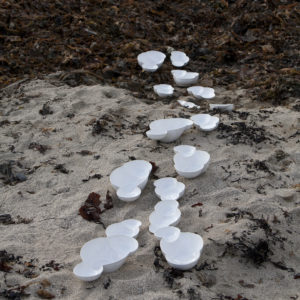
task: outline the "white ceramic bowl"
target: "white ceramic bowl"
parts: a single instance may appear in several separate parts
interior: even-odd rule
[[[140,197],[141,192],[146,185],[148,180],[148,178],[152,169],[152,165],[148,162],[143,160],[134,160],[124,164],[124,165],[116,169],[111,173],[110,177],[110,181],[112,185],[117,192],[117,195],[120,200],[127,201],[133,201]]]
[[[73,272],[76,277],[83,281],[93,281],[99,278],[101,275],[103,271],[103,266],[97,267],[99,268],[94,268],[82,262],[81,262],[74,267]]]
[[[138,242],[133,238],[138,235],[141,222],[134,219],[128,219],[118,223],[113,224],[107,227],[106,232],[107,237],[102,237],[91,240],[84,244],[80,251],[80,255],[82,259],[82,262],[76,265],[73,270],[74,275],[78,278],[84,281],[92,281],[97,279],[101,276],[102,272],[110,272],[115,271],[120,268],[128,256],[137,250],[138,246]]]
[[[171,200],[168,200],[164,201],[160,201],[160,202],[156,204],[154,212],[150,214],[149,220],[150,222],[149,231],[153,233],[155,233],[158,229],[172,225],[175,226],[177,225],[179,221],[181,216],[181,212],[178,208],[179,205],[177,201]]]
[[[203,99],[201,98],[207,99],[211,99],[215,97],[215,92],[213,88],[198,86],[194,86],[187,88],[188,93],[198,99]]]
[[[178,67],[182,67],[186,65],[189,61],[189,57],[183,52],[179,51],[173,51],[171,52],[171,56],[170,58],[173,66]]]
[[[210,116],[209,114],[199,114],[195,115],[190,118],[194,123],[196,127],[203,131],[211,131],[217,128],[217,127],[219,123],[219,118],[214,116]]]
[[[141,226],[141,222],[137,220],[133,219],[128,219],[121,222],[112,224],[107,227],[105,231],[107,237],[119,235],[127,236],[129,237],[136,238],[139,232],[139,227]]]
[[[115,271],[121,267],[125,261],[128,256],[133,253],[138,249],[138,242],[133,238],[119,235],[119,236],[102,237],[91,240],[84,244],[80,251],[80,255],[83,262],[93,268],[103,266],[103,272],[111,272]]]
[[[174,147],[175,155],[173,159],[174,161],[174,165],[175,169],[179,175],[188,178],[194,178],[198,176],[206,170],[208,166],[210,160],[210,156],[208,152],[199,150],[192,146],[186,145],[179,145],[181,146]]]
[[[154,181],[155,191],[155,193],[159,199],[163,201],[166,200],[177,200],[183,196],[185,190],[185,186],[183,183],[179,182],[174,178],[169,177],[165,177]]]
[[[169,226],[158,229],[154,235],[160,239],[160,247],[169,265],[176,269],[187,270],[192,268],[198,263],[203,247],[203,240],[201,236],[193,233],[187,232],[181,232],[177,227]]]
[[[184,70],[173,70],[171,71],[174,80],[177,85],[182,87],[187,86],[194,84],[198,81],[199,77],[199,73],[193,72],[188,72]]]
[[[165,84],[160,84],[158,85],[154,85],[154,87],[153,88],[155,93],[160,97],[169,97],[173,95],[174,89],[171,85]]]
[[[150,51],[144,52],[138,55],[137,60],[138,60],[138,64],[141,66],[144,71],[151,72],[155,72],[163,63],[166,57],[167,56],[163,53],[159,51],[156,51],[152,50]]]
[[[187,119],[181,118],[172,118],[168,119],[162,119],[156,120],[150,123],[149,128],[150,126],[150,130],[146,132],[147,136],[151,139],[155,140],[159,140],[163,142],[172,142],[179,138],[185,130],[186,130],[192,127],[193,123],[192,121]]]
[[[182,106],[188,108],[195,108],[199,109],[201,107],[191,102],[188,102],[184,100],[177,100],[178,103]]]
[[[188,270],[194,267],[198,263],[203,247],[203,240],[200,235],[188,232],[183,232],[179,234],[179,238],[174,241],[170,242],[164,239],[160,240],[160,247],[169,265],[177,269],[184,270]]]

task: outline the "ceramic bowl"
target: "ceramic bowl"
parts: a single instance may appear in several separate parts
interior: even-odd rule
[[[94,268],[95,267],[100,268],[100,266],[103,266],[103,272],[111,272],[115,271],[121,267],[125,261],[128,256],[133,253],[138,249],[138,242],[133,238],[126,236],[122,236],[120,235],[118,236],[102,237],[91,240],[84,244],[80,251],[80,255],[84,264]]]
[[[152,165],[148,162],[143,160],[134,160],[124,164],[124,165],[116,169],[111,173],[110,177],[110,181],[112,185],[117,192],[117,195],[120,200],[127,201],[133,201],[139,198],[143,189],[147,185],[148,178],[152,169]]]
[[[103,266],[97,267],[99,268],[94,268],[82,262],[81,262],[74,267],[73,272],[76,277],[83,281],[93,281],[99,278],[103,272]]]
[[[205,99],[211,99],[215,97],[215,92],[213,88],[198,86],[194,86],[187,88],[187,90],[188,94],[193,95],[195,98],[200,99],[204,98]]]
[[[199,75],[199,73],[193,72],[188,72],[184,70],[173,70],[171,71],[174,80],[177,85],[183,87],[188,86],[194,84],[198,81]]]
[[[226,111],[232,111],[234,109],[234,105],[232,104],[210,104],[209,107],[210,105],[210,110],[219,109],[217,110]]]
[[[179,182],[174,178],[169,177],[165,177],[154,181],[155,191],[155,193],[159,199],[163,201],[166,200],[177,200],[183,196],[185,190],[185,186],[183,183]]]
[[[168,119],[162,119],[156,120],[150,123],[149,128],[150,126],[150,130],[146,132],[146,135],[151,139],[155,140],[159,140],[163,142],[172,142],[179,138],[185,130],[186,130],[192,127],[193,123],[192,121],[187,119],[181,118],[172,118]]]
[[[181,212],[178,208],[179,205],[177,201],[171,200],[167,200],[165,201],[160,201],[160,202],[156,204],[154,212],[150,214],[149,220],[150,222],[149,231],[153,233],[155,233],[158,229],[172,225],[177,225],[179,221],[181,216]]]
[[[173,66],[178,67],[182,67],[186,65],[189,61],[189,57],[183,52],[179,51],[173,51],[171,52],[171,56],[170,58]]]
[[[107,237],[119,235],[127,236],[129,237],[136,238],[139,232],[139,227],[141,226],[141,222],[137,220],[133,219],[128,219],[118,223],[112,224],[107,227],[105,231]]]
[[[137,60],[138,60],[138,64],[141,66],[144,71],[151,72],[155,72],[163,63],[166,57],[167,56],[163,53],[159,51],[156,51],[152,50],[150,51],[144,52],[138,55]]]
[[[160,240],[164,239],[165,241],[172,242],[176,240],[179,236],[181,232],[177,227],[172,226],[168,226],[159,229],[154,233],[155,237],[156,237]]]
[[[182,270],[188,270],[194,267],[198,263],[203,247],[203,240],[201,236],[193,233],[187,232],[179,232],[175,230],[170,230],[167,228],[163,228],[157,231],[156,231],[155,235],[161,237],[160,247],[169,265],[174,268]],[[171,236],[171,239],[168,235],[168,232]]]
[[[127,236],[121,236],[102,237],[91,240],[82,246],[80,253],[82,261],[81,263],[77,264],[73,270],[74,275],[80,279],[86,281],[90,281],[95,280],[101,276],[102,272],[111,272],[115,271],[121,267],[125,261],[128,256],[136,251],[138,247],[138,242],[133,238]]]
[[[210,156],[208,152],[199,150],[192,146],[186,145],[175,146],[174,149],[175,155],[173,159],[174,161],[174,167],[178,174],[186,178],[194,178],[198,176],[206,170],[208,166],[210,160]]]
[[[217,128],[217,127],[219,123],[219,118],[214,116],[210,116],[209,114],[199,114],[195,115],[190,118],[194,123],[196,127],[203,131],[211,131]]]
[[[154,87],[153,88],[155,93],[160,97],[169,97],[173,95],[174,89],[171,85],[165,84],[160,84],[158,85],[154,85]]]
[[[76,265],[73,270],[74,275],[78,278],[84,281],[92,281],[97,279],[101,276],[102,272],[111,272],[120,268],[128,256],[136,251],[138,247],[138,242],[133,238],[138,235],[141,222],[134,219],[127,219],[122,222],[113,224],[107,227],[106,231],[107,237],[102,237],[91,240],[84,244],[80,251],[80,255],[82,259],[82,262]]]
[[[191,102],[188,102],[184,100],[177,100],[178,103],[182,106],[188,108],[195,108],[199,109],[201,107]]]

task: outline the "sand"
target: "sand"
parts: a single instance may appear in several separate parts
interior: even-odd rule
[[[135,98],[128,91],[106,86],[81,86],[72,88],[55,81],[55,75],[44,80],[22,81],[2,90],[0,106],[0,148],[1,164],[14,160],[13,170],[26,176],[27,180],[10,184],[1,181],[0,214],[9,214],[16,224],[1,224],[0,249],[21,257],[19,264],[13,264],[9,272],[0,272],[0,291],[13,289],[19,285],[26,286],[25,292],[30,294],[29,299],[39,298],[40,288],[60,299],[277,299],[295,299],[299,298],[300,248],[300,205],[299,192],[300,174],[299,113],[293,107],[297,99],[292,99],[287,107],[275,107],[254,103],[245,90],[229,91],[216,87],[217,97],[209,103],[235,103],[236,112],[218,114],[221,123],[218,130],[208,133],[201,132],[195,128],[189,130],[176,142],[168,144],[158,143],[147,138],[144,134],[150,121],[160,118],[175,117],[188,117],[196,113],[177,104],[175,100],[150,102]],[[138,239],[140,247],[117,272],[103,274],[98,280],[88,283],[79,281],[72,273],[73,267],[80,261],[79,252],[82,245],[91,239],[104,236],[104,226],[84,220],[77,212],[91,192],[99,193],[104,201],[107,190],[112,193],[114,207],[102,213],[102,221],[105,226],[129,218],[135,218],[143,222]],[[204,239],[204,249],[197,267],[185,272],[174,272],[167,264],[160,252],[158,240],[148,231],[148,218],[158,200],[154,193],[153,180],[166,176],[175,177],[186,185],[186,194],[179,200],[182,217],[178,226],[181,230],[199,233]],[[113,169],[134,158],[155,162],[159,168],[137,201],[128,204],[118,200],[109,182],[109,175]],[[173,166],[173,146],[181,144],[192,145],[211,154],[211,164],[204,174],[194,179],[185,179],[177,175]],[[101,120],[104,129],[98,134],[91,134],[96,120]],[[48,104],[52,113],[43,115],[39,112],[44,104]],[[191,100],[201,106],[200,112],[206,112],[207,102]],[[36,143],[50,147],[43,153],[39,152],[37,144],[30,143]],[[67,174],[55,169],[58,164],[64,164]],[[82,182],[95,174],[102,174],[100,179],[95,178]],[[87,155],[82,155],[81,150],[87,150]],[[201,206],[191,207],[198,202]],[[183,97],[187,101],[193,98]]]

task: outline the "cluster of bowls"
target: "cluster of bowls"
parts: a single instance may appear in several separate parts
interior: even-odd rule
[[[161,119],[153,121],[149,124],[150,130],[145,133],[150,139],[168,143],[173,142],[179,138],[183,133],[185,131],[189,129],[194,125],[198,128],[203,131],[211,131],[217,128],[219,122],[219,118],[214,116],[210,116],[209,114],[200,114],[192,116],[189,121],[189,119],[179,118]]]
[[[124,263],[129,255],[134,253],[138,248],[138,243],[135,237],[137,237],[141,223],[140,221],[133,219],[127,219],[122,222],[113,224],[107,227],[106,232],[106,237],[100,237],[89,241],[82,246],[80,254],[82,262],[76,265],[73,270],[74,275],[78,278],[84,281],[92,281],[98,279],[103,272],[112,272],[118,270]]]
[[[155,181],[154,183],[156,196],[157,195],[161,200],[155,207],[149,218],[150,223],[149,230],[152,233],[160,240],[160,247],[169,265],[176,269],[187,270],[193,267],[198,263],[203,247],[203,241],[200,235],[188,232],[182,232],[175,226],[179,223],[181,215],[179,207],[178,199],[183,196],[185,189],[185,185],[174,178],[165,177]]]

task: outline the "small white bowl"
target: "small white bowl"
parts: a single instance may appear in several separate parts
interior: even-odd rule
[[[176,269],[184,270],[188,270],[194,267],[198,262],[200,258],[203,247],[203,240],[201,236],[193,233],[187,232],[182,232],[176,240],[171,242],[163,238],[160,242],[160,247],[167,261],[170,266]]]
[[[210,105],[210,110],[218,109],[222,111],[232,111],[234,109],[234,105],[232,104],[210,104],[209,107]]]
[[[83,281],[93,281],[99,278],[101,275],[103,271],[103,266],[97,267],[99,268],[94,268],[82,262],[81,262],[74,267],[73,272],[76,277]]]
[[[195,108],[199,109],[201,107],[191,102],[188,102],[184,100],[177,100],[178,103],[182,106],[188,108]]]
[[[146,135],[151,139],[155,140],[159,140],[163,142],[172,142],[179,138],[185,130],[186,130],[192,127],[193,123],[193,121],[187,119],[181,118],[172,118],[168,119],[162,119],[156,120],[150,123],[149,128],[150,126],[150,130],[146,132]]]
[[[211,99],[215,97],[215,92],[213,88],[198,86],[194,86],[187,88],[187,90],[188,94],[193,95],[195,98],[200,99],[204,98],[205,99]]]
[[[189,61],[189,57],[183,52],[179,51],[173,51],[171,52],[171,56],[170,58],[173,66],[178,67],[182,67],[186,65]]]
[[[141,66],[144,71],[151,72],[155,72],[163,63],[166,57],[167,56],[163,53],[159,51],[156,51],[152,50],[150,51],[144,52],[138,55],[137,60],[138,60],[138,64]]]
[[[199,77],[199,73],[193,72],[188,72],[184,70],[173,70],[171,71],[174,80],[177,85],[183,87],[188,86],[194,84],[198,81]]]
[[[200,258],[203,247],[203,240],[200,235],[188,232],[181,232],[177,227],[170,226],[158,229],[155,233],[155,236],[160,239],[160,247],[169,265],[177,269],[184,270],[188,270],[194,267],[198,262]]]
[[[154,85],[154,87],[153,88],[155,93],[160,97],[169,97],[173,95],[174,89],[171,85],[165,84],[160,84],[158,85]]]
[[[154,233],[155,237],[156,237],[160,240],[164,239],[165,241],[172,242],[176,240],[179,236],[181,232],[177,227],[172,226],[168,226],[159,229]]]
[[[143,160],[135,160],[126,163],[122,166],[114,170],[113,171],[110,176],[110,181],[112,185],[117,192],[117,197],[121,200],[129,202],[138,199],[141,194],[141,192],[146,185],[151,171],[153,166],[148,162]]]
[[[210,160],[210,156],[208,152],[199,150],[192,146],[186,145],[181,145],[173,148],[175,153],[173,160],[174,160],[174,166],[177,173],[181,176],[188,178],[194,178],[198,176],[206,170],[208,166]]]
[[[210,116],[209,114],[199,114],[195,115],[190,118],[194,123],[196,127],[203,131],[211,131],[217,128],[217,127],[219,123],[219,118],[214,116]]]
[[[158,229],[166,227],[171,225],[176,226],[180,220],[181,214],[180,210],[178,208],[179,205],[177,201],[171,200],[167,200],[165,201],[161,201],[156,204],[154,212],[151,213],[149,217],[150,224],[149,229],[150,233],[155,233]]]
[[[154,181],[155,191],[155,193],[159,199],[163,201],[166,200],[172,200],[176,201],[177,200],[183,196],[185,190],[185,186],[183,183],[179,182],[174,178],[169,177],[165,177]]]
[[[103,266],[103,272],[111,272],[115,271],[120,268],[125,261],[128,256],[133,253],[138,249],[138,242],[133,238],[126,236],[119,235],[119,236],[102,237],[91,240],[84,244],[80,251],[80,255],[84,263],[92,267],[98,267]]]
[[[96,238],[85,243],[81,249],[80,254],[82,261],[74,267],[73,272],[76,277],[84,281],[92,281],[97,279],[101,276],[102,272],[111,272],[120,268],[128,256],[136,251],[138,247],[138,242],[133,238],[138,235],[141,222],[134,219],[128,219],[118,223],[113,224],[107,227],[106,232],[107,237]]]
[[[112,224],[107,227],[105,231],[107,237],[119,235],[121,235],[129,237],[136,238],[139,233],[139,227],[140,227],[142,223],[140,221],[133,219],[128,219],[121,222]]]
[[[73,270],[74,275],[78,278],[85,281],[91,281],[95,280],[101,276],[102,272],[111,272],[115,271],[121,267],[126,260],[127,257],[138,249],[138,242],[134,238],[120,235],[115,235],[117,236],[102,237],[91,240],[85,243],[81,249],[80,254],[82,262],[76,265]]]

